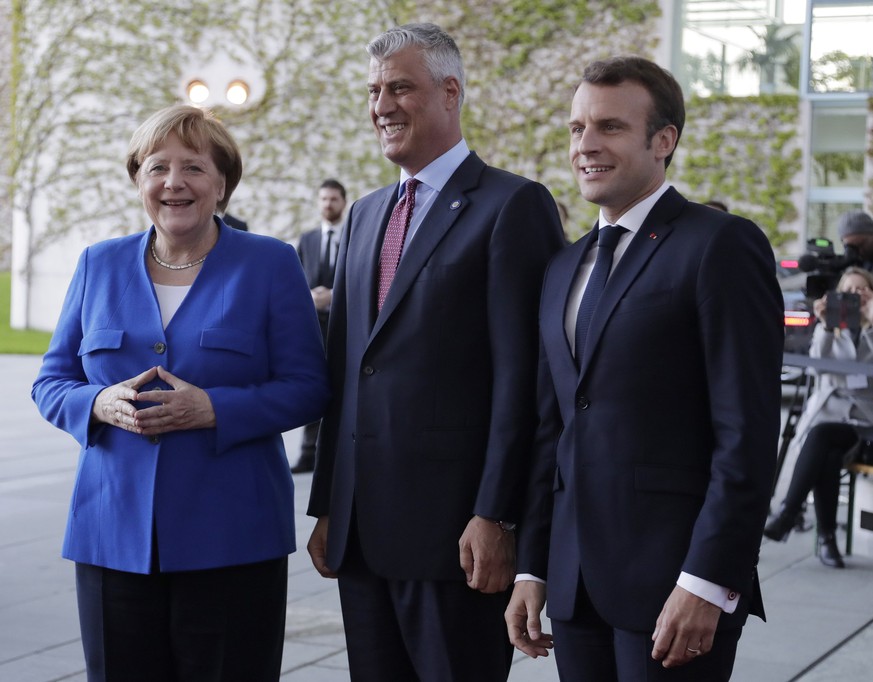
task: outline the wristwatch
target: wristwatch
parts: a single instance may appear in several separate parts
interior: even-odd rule
[[[517,524],[512,522],[499,521],[494,522],[499,526],[504,533],[515,532]]]

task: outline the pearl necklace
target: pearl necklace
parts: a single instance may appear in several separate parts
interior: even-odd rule
[[[172,270],[181,270],[190,268],[201,264],[206,260],[208,253],[199,259],[188,263],[177,265],[168,263],[160,259],[156,253],[155,246],[156,239],[152,239],[150,246],[151,254],[155,262],[162,267]]]

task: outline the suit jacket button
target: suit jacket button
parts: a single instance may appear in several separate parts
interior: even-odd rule
[[[374,374],[375,370],[372,366],[367,366],[363,368],[363,373],[368,376],[370,376]]]
[[[590,402],[588,398],[584,396],[578,396],[576,402],[576,406],[580,409],[585,410],[590,406]]]
[[[156,435],[153,435],[149,436],[149,442],[153,444],[157,444],[160,443],[160,436]]]
[[[162,342],[158,342],[154,344],[153,349],[157,354],[164,354],[166,350],[166,344]]]

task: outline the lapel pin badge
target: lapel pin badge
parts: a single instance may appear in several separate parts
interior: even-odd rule
[[[649,238],[653,240],[657,239],[657,234],[653,232],[652,232],[649,234]]]
[[[457,209],[461,206],[461,202],[458,200],[454,200],[450,205],[450,209],[452,210],[456,210]]]

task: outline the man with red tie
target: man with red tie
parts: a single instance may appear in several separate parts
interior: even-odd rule
[[[459,125],[465,78],[460,54],[453,39],[433,24],[412,24],[391,29],[369,44],[369,112],[384,156],[399,167],[401,181],[358,200],[351,208],[340,247],[328,336],[328,357],[334,400],[322,427],[308,513],[318,518],[308,549],[321,575],[338,577],[352,681],[396,680],[501,682],[507,679],[512,654],[501,619],[514,573],[515,538],[512,531],[520,512],[536,420],[537,303],[545,263],[563,244],[557,206],[543,185],[488,166],[468,149]]]

